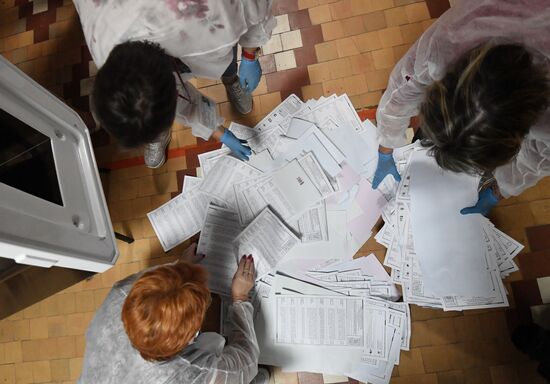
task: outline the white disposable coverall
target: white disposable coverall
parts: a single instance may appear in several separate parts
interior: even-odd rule
[[[253,323],[253,306],[248,302],[238,302],[231,305],[229,315],[232,322],[232,331],[227,346],[224,338],[216,333],[201,333],[195,341],[170,360],[161,362],[152,362],[144,360],[137,350],[133,348],[124,329],[121,317],[121,312],[124,301],[134,282],[144,272],[140,272],[116,283],[92,320],[86,335],[86,348],[81,376],[78,381],[79,384],[208,384],[247,384],[256,376],[259,354],[259,350]]]
[[[408,126],[410,118],[418,114],[425,90],[432,82],[443,78],[449,65],[470,49],[487,41],[520,43],[535,52],[536,59],[550,69],[550,0],[462,0],[446,12],[422,35],[393,69],[385,92],[380,101],[377,112],[378,134],[379,141],[382,146],[394,148],[407,144],[405,132]],[[494,174],[502,194],[506,197],[519,194],[527,188],[536,184],[541,178],[550,175],[550,109],[547,109],[525,138],[519,153],[511,162],[496,169]]]
[[[129,41],[146,41],[158,43],[168,54],[179,59],[190,68],[193,76],[216,79],[220,78],[233,59],[233,47],[237,44],[246,47],[260,47],[270,39],[272,30],[276,24],[271,12],[272,0],[73,0],[79,15],[87,44],[93,59],[98,68],[104,64],[113,48],[118,44]],[[202,124],[199,109],[188,106],[185,100],[178,98],[178,105],[176,115],[179,121],[193,128],[193,135],[208,140],[218,125],[208,126]],[[194,88],[187,82],[186,87]]]

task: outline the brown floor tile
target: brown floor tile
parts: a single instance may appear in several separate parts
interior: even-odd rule
[[[323,38],[322,29],[320,25],[313,25],[313,26],[301,29],[302,42],[304,47],[313,46],[316,44],[323,42]]]
[[[486,366],[482,368],[472,368],[464,370],[464,378],[466,384],[490,384],[492,383],[490,371]],[[498,382],[493,384],[499,384]]]
[[[296,12],[290,13],[288,14],[289,24],[291,30],[303,29],[311,26],[311,23],[308,10],[304,9]]]
[[[490,367],[490,371],[491,377],[493,383],[504,384],[518,384],[523,383],[518,376],[516,367],[511,365],[503,365],[501,366],[496,366]]]
[[[550,224],[542,225],[531,227],[525,229],[529,244],[530,249],[533,251],[538,251],[550,249]]]
[[[438,372],[437,375],[438,380],[438,384],[463,384],[465,383],[464,372],[461,370],[453,370],[455,371],[442,372]]]
[[[276,71],[276,68],[273,54],[267,54],[269,55],[264,55],[260,56],[259,60],[260,62],[263,74],[268,74]]]
[[[502,338],[508,338],[509,334],[507,326],[506,319],[505,315],[503,311],[498,311],[481,314],[478,317],[482,334],[483,339],[489,339],[493,338],[497,339]]]
[[[306,47],[302,47],[294,50],[295,58],[297,67],[305,67],[312,64],[317,63],[317,59],[315,49],[313,46],[308,46]]]
[[[421,348],[424,367],[426,372],[430,373],[451,370],[452,368],[451,358],[449,352],[449,348],[445,346],[432,346],[428,347],[423,347]]]
[[[429,12],[431,18],[437,18],[441,16],[444,12],[450,8],[450,5],[449,0],[426,0],[426,4],[428,8]]]
[[[420,374],[422,375],[401,376],[392,378],[391,384],[438,384],[437,374]]]
[[[276,15],[288,14],[294,12],[298,11],[298,4],[297,0],[275,0],[273,3],[273,14]]]
[[[303,372],[299,372],[298,375],[298,383],[301,384],[323,384],[323,378],[322,374],[312,373]]]
[[[459,341],[457,333],[454,324],[453,318],[444,318],[438,319],[427,320],[430,337],[430,345],[443,345],[453,343]]]
[[[537,282],[534,278],[533,280],[528,280],[512,282],[512,287],[516,305],[518,308],[525,307],[529,307],[534,305],[538,305],[542,304],[542,300]]]
[[[425,373],[423,360],[422,359],[422,354],[420,348],[413,348],[409,351],[402,351],[400,356],[399,371],[400,376],[405,376]]]
[[[550,250],[543,250],[545,251],[532,252],[520,254],[517,259],[521,268],[522,275],[524,279],[532,279],[540,277],[550,276]]]

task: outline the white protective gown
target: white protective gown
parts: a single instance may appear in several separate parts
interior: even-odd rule
[[[158,43],[168,54],[179,59],[191,69],[193,76],[206,78],[219,79],[233,60],[233,48],[237,43],[244,47],[261,47],[270,39],[272,30],[276,23],[271,11],[272,0],[73,0],[79,15],[87,44],[93,59],[98,68],[102,67],[114,46],[127,41],[148,41]],[[192,127],[194,135],[208,140],[218,125],[206,126],[202,123],[198,108],[189,107],[183,99],[178,98],[177,117],[180,122]],[[219,122],[220,118],[208,120]]]
[[[550,70],[550,0],[458,0],[456,5],[441,16],[417,41],[393,69],[385,92],[381,99],[377,112],[378,136],[380,144],[387,147],[394,148],[407,144],[405,133],[411,117],[418,114],[425,90],[433,81],[442,79],[449,65],[468,50],[488,41],[519,43],[533,50],[538,60]],[[524,140],[519,155],[509,163],[496,169],[494,174],[504,198],[519,194],[525,189],[536,184],[541,178],[550,175],[550,110],[548,108]]]
[[[121,318],[121,314],[123,303],[134,282],[144,272],[140,272],[116,283],[92,320],[86,335],[86,348],[81,376],[77,382],[80,384],[247,384],[256,376],[259,354],[259,349],[253,323],[253,306],[248,302],[239,302],[231,305],[229,315],[232,321],[232,331],[227,346],[224,338],[216,333],[201,333],[195,341],[170,360],[161,362],[151,362],[144,360],[132,346],[125,332]]]

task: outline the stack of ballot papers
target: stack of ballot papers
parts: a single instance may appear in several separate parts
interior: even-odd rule
[[[428,156],[427,151],[416,143],[400,149],[396,157],[397,166],[402,176],[395,195],[383,211],[384,225],[374,238],[387,248],[384,264],[392,268],[391,275],[393,282],[402,285],[404,302],[451,311],[508,306],[508,301],[502,279],[518,269],[512,259],[523,249],[522,245],[499,230],[486,218],[478,214],[463,215],[459,212],[462,208],[474,205],[477,200],[479,178],[441,170],[432,157]]]

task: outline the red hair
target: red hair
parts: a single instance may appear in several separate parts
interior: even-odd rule
[[[174,264],[161,266],[151,271],[147,272],[135,282],[124,303],[122,310],[122,320],[127,334],[132,344],[145,360],[162,360],[169,359],[188,345],[200,328],[210,301],[210,293],[207,287],[207,272],[203,267],[181,262]]]

